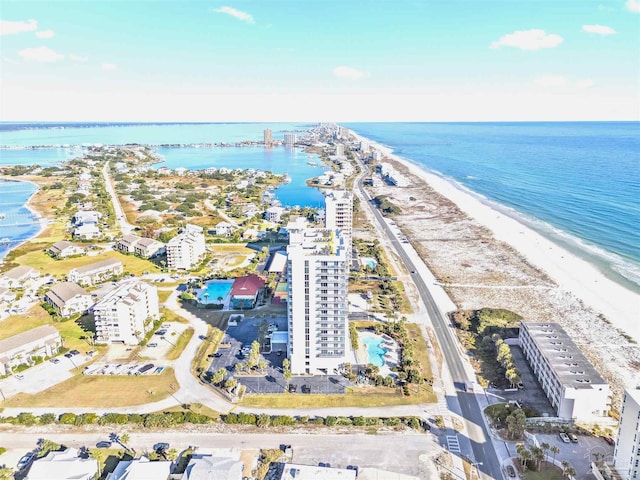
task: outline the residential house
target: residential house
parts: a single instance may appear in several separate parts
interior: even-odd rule
[[[265,284],[265,280],[261,277],[255,274],[251,274],[247,276],[236,278],[232,286],[230,305],[232,309],[250,309],[255,307],[260,294],[264,288]]]
[[[82,246],[73,243],[68,241],[63,240],[55,243],[49,248],[48,252],[53,256],[57,258],[65,258],[76,255],[82,255],[86,253],[86,249]]]
[[[220,236],[230,236],[233,232],[235,230],[235,226],[230,223],[223,221],[222,221],[215,226],[215,235]]]
[[[16,293],[11,291],[9,288],[0,286],[0,307],[3,307],[8,305],[13,302],[16,298],[17,297]]]
[[[125,235],[120,239],[116,243],[116,248],[120,251],[130,253],[134,253],[135,249],[135,245],[142,237],[133,234],[131,235]]]
[[[73,226],[77,226],[89,224],[98,224],[102,215],[101,213],[96,211],[90,210],[80,210],[75,213],[72,219]]]
[[[137,280],[132,280],[123,283],[114,290],[110,292],[93,307],[96,330],[96,341],[100,343],[121,343],[131,345],[137,344],[151,328],[153,320],[159,318],[159,312],[157,288],[153,285]]]
[[[180,480],[242,480],[244,466],[243,462],[233,458],[225,457],[215,457],[211,455],[201,455],[197,454],[192,456]]]
[[[18,266],[4,273],[0,278],[0,286],[15,288],[25,286],[29,282],[36,279],[40,276],[39,272],[34,268],[26,266]]]
[[[21,364],[33,364],[33,357],[50,357],[56,355],[62,343],[58,330],[49,325],[44,325],[13,336],[0,341],[0,375],[6,375],[11,374],[12,368]]]
[[[121,261],[116,259],[107,259],[70,270],[68,274],[68,279],[80,285],[92,285],[123,274],[123,265]]]
[[[268,208],[265,212],[265,219],[270,222],[277,223],[281,222],[281,217],[285,210],[284,208],[277,206],[273,206]]]
[[[96,459],[90,457],[86,458],[80,457],[77,449],[73,448],[69,448],[63,451],[51,451],[45,457],[35,460],[30,468],[25,480],[93,480],[98,471],[98,463]]]
[[[285,464],[280,477],[275,477],[281,480],[356,480],[356,470],[311,465],[289,464]]]
[[[91,294],[73,282],[61,282],[53,285],[49,291],[45,295],[44,300],[60,312],[60,316],[67,317],[79,313],[86,312],[94,303]]]
[[[87,224],[78,226],[74,229],[73,234],[74,238],[89,240],[95,239],[101,237],[101,232],[99,228],[96,224]]]
[[[242,234],[242,239],[245,240],[253,240],[258,238],[259,236],[259,232],[255,229],[251,228],[247,228]]]
[[[164,243],[154,239],[143,237],[136,244],[134,248],[134,252],[137,256],[145,258],[153,258],[166,252],[166,248]]]
[[[150,461],[146,456],[129,461],[119,461],[114,471],[107,475],[106,480],[166,480],[170,476],[172,461]]]

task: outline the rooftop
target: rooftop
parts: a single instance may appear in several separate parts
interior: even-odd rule
[[[44,325],[13,336],[12,336],[0,341],[0,352],[7,352],[24,345],[52,336],[59,336],[58,330],[52,326],[48,325]]]
[[[254,274],[243,277],[235,278],[231,291],[231,296],[254,296],[263,288],[265,284],[265,280],[259,276]]]
[[[117,259],[107,259],[93,263],[74,269],[77,273],[81,274],[88,273],[104,268],[113,267],[118,265],[122,266],[122,262]]]
[[[600,375],[578,347],[560,325],[556,323],[540,323],[523,321],[520,325],[526,329],[534,342],[563,385],[573,388],[589,388],[593,385],[602,385],[607,383]]]
[[[53,285],[49,291],[47,292],[47,296],[59,306],[62,306],[63,304],[77,295],[90,295],[87,291],[73,282],[61,282]],[[60,301],[62,305],[59,305],[56,300]]]
[[[315,466],[292,464],[286,464],[282,473],[281,480],[356,480],[356,471],[354,470]]]

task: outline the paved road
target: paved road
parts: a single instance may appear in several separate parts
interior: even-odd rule
[[[406,267],[412,274],[412,278],[425,305],[453,381],[456,386],[464,384],[468,379],[462,358],[450,328],[448,321],[439,309],[422,277],[417,272],[417,268],[393,232],[380,212],[371,201],[371,198],[362,185],[362,175],[357,180],[358,188],[370,207],[378,222]],[[467,420],[467,430],[475,460],[483,463],[477,467],[484,476],[488,476],[495,479],[503,479],[500,462],[492,444],[490,435],[485,425],[481,409],[473,394],[458,390],[457,397],[462,416]]]
[[[105,162],[102,172],[105,183],[105,187],[111,198],[111,200],[116,216],[116,224],[124,235],[130,234],[135,230],[135,226],[129,223],[127,220],[112,183],[109,172],[109,162]]]

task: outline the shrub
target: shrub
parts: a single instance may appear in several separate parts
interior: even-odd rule
[[[40,424],[45,425],[53,423],[57,420],[55,414],[51,413],[45,413],[40,416]]]
[[[324,420],[324,425],[331,427],[336,425],[337,419],[336,417],[332,416],[327,416]]]
[[[274,416],[271,420],[271,424],[274,426],[289,426],[294,425],[296,421],[293,417],[284,415],[277,415],[279,416]]]
[[[16,420],[18,424],[27,426],[31,426],[36,424],[37,422],[37,418],[31,413],[23,412],[18,415]]]
[[[261,413],[257,419],[256,423],[259,428],[264,428],[268,427],[271,423],[271,417],[267,414],[262,414]]]
[[[355,416],[352,420],[353,425],[356,426],[365,426],[366,424],[366,420],[364,417],[360,416],[356,417]]]
[[[74,425],[76,420],[76,415],[72,413],[65,413],[60,415],[59,419],[59,423],[63,424]]]

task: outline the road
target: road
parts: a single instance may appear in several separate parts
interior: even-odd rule
[[[109,171],[109,162],[106,162],[102,170],[106,191],[109,193],[116,217],[116,224],[124,236],[130,234],[135,230],[135,226],[129,223],[127,220],[112,183]]]
[[[417,272],[417,268],[380,212],[372,202],[371,198],[364,188],[362,182],[364,176],[360,175],[357,180],[357,185],[360,192],[405,266],[412,274],[412,279],[426,308],[431,321],[454,385],[461,385],[469,380],[467,376],[462,358],[457,346],[457,340],[453,337],[453,333],[449,327],[449,322],[439,309],[422,277]],[[467,432],[472,432],[476,435],[468,435],[476,462],[483,462],[478,467],[481,475],[496,479],[504,479],[500,466],[500,461],[494,449],[489,432],[484,422],[483,414],[474,394],[457,390],[457,398],[462,415],[467,422]]]

